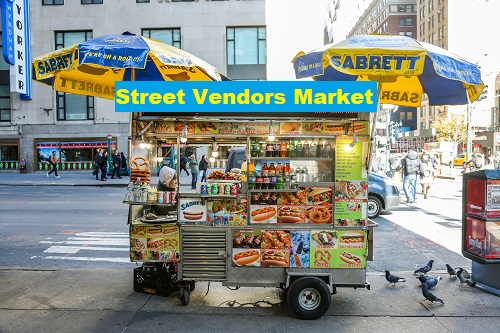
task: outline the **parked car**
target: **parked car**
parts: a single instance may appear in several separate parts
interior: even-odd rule
[[[396,182],[391,178],[382,174],[372,173],[368,173],[368,217],[372,219],[378,217],[380,213],[384,210],[388,211],[397,207],[400,205],[401,199],[400,193]]]
[[[372,173],[368,173],[368,217],[372,219],[378,217],[383,210],[387,211],[399,206],[401,201],[400,193],[396,182],[391,178],[382,174]],[[226,172],[233,168],[240,168],[242,163],[245,159],[245,148],[232,148],[227,161]]]

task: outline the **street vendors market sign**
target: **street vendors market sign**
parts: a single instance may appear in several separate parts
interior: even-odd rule
[[[129,82],[122,81],[116,82],[115,99],[115,111],[120,112],[214,112],[321,112],[377,112],[377,97],[376,82],[327,82],[267,81],[251,82],[245,81],[213,82],[209,81],[187,82]]]

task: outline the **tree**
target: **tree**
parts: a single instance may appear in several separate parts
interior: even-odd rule
[[[456,152],[456,148],[458,144],[466,141],[467,135],[467,124],[465,123],[463,115],[451,115],[451,118],[441,117],[435,120],[436,138],[439,141],[444,141],[453,142],[454,146],[454,152]]]

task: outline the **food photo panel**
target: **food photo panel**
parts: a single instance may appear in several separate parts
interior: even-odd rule
[[[310,267],[310,230],[290,230],[290,239],[291,243],[290,248],[290,267]]]
[[[250,223],[277,223],[277,205],[250,205]]]

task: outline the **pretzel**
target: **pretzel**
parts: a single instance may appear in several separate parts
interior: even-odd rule
[[[140,170],[142,171],[149,170],[149,164],[148,160],[144,157],[140,156],[136,156],[138,157],[135,157],[130,160],[129,165],[131,169]]]

